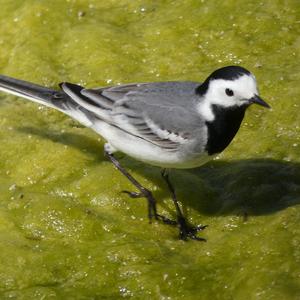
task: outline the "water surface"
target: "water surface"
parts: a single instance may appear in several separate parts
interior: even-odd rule
[[[132,186],[112,166],[103,156],[103,139],[59,112],[30,103],[13,96],[0,94],[0,299],[120,299],[300,299],[300,164],[299,85],[300,75],[299,2],[295,0],[265,2],[259,1],[128,1],[99,1],[71,0],[67,1],[1,0],[0,21],[0,73],[54,87],[61,81],[70,81],[92,87],[131,82],[167,80],[189,80],[202,81],[213,70],[224,65],[239,64],[249,69],[256,75],[262,96],[272,107],[271,111],[254,106],[249,109],[241,129],[231,145],[217,160],[197,169],[170,172],[186,215],[192,224],[210,224],[202,234],[208,243],[178,241],[176,229],[157,223],[149,225],[146,216],[146,203],[141,199],[129,199],[120,190],[132,190]],[[163,214],[174,217],[174,208],[159,169],[142,164],[120,154],[121,161],[141,183],[153,190]]]

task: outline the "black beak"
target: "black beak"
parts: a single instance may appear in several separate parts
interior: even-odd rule
[[[250,99],[249,100],[250,105],[252,103],[254,103],[260,105],[267,108],[271,108],[269,104],[268,104],[262,99],[257,95],[256,95]]]

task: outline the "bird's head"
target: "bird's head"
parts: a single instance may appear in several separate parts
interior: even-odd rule
[[[247,107],[254,103],[269,108],[271,107],[263,100],[259,96],[255,77],[247,70],[239,66],[228,66],[216,70],[207,78],[203,84],[198,87],[197,93],[204,97],[204,101],[212,105],[219,105],[225,107]]]

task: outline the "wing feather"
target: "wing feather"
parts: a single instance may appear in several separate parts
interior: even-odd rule
[[[128,133],[141,138],[149,142],[167,150],[172,151],[176,150],[185,144],[189,142],[195,128],[193,123],[201,121],[199,115],[195,113],[194,107],[190,108],[184,101],[192,97],[195,83],[189,83],[182,86],[187,90],[185,91],[174,92],[180,83],[166,83],[132,84],[113,87],[93,89],[85,89],[77,85],[67,83],[63,83],[61,87],[76,102],[99,118]]]

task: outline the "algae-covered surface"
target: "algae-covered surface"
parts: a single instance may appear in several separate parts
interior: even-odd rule
[[[120,191],[134,189],[103,156],[103,139],[59,112],[1,93],[0,104],[0,299],[115,299],[122,298],[145,299],[300,299],[300,118],[299,114],[300,48],[300,1],[212,1],[88,0],[44,1],[0,0],[0,73],[53,87],[62,81],[70,81],[92,87],[131,82],[167,80],[203,80],[213,70],[224,65],[239,64],[249,69],[256,75],[262,97],[272,106],[272,110],[251,106],[238,134],[228,149],[214,161],[198,169],[171,171],[170,175],[185,213],[191,223],[210,225],[201,235],[207,242],[179,241],[176,228],[158,223],[148,224],[146,202],[142,199],[130,199]],[[142,184],[154,191],[160,213],[175,218],[170,196],[157,168],[144,165],[119,153],[118,158]]]

